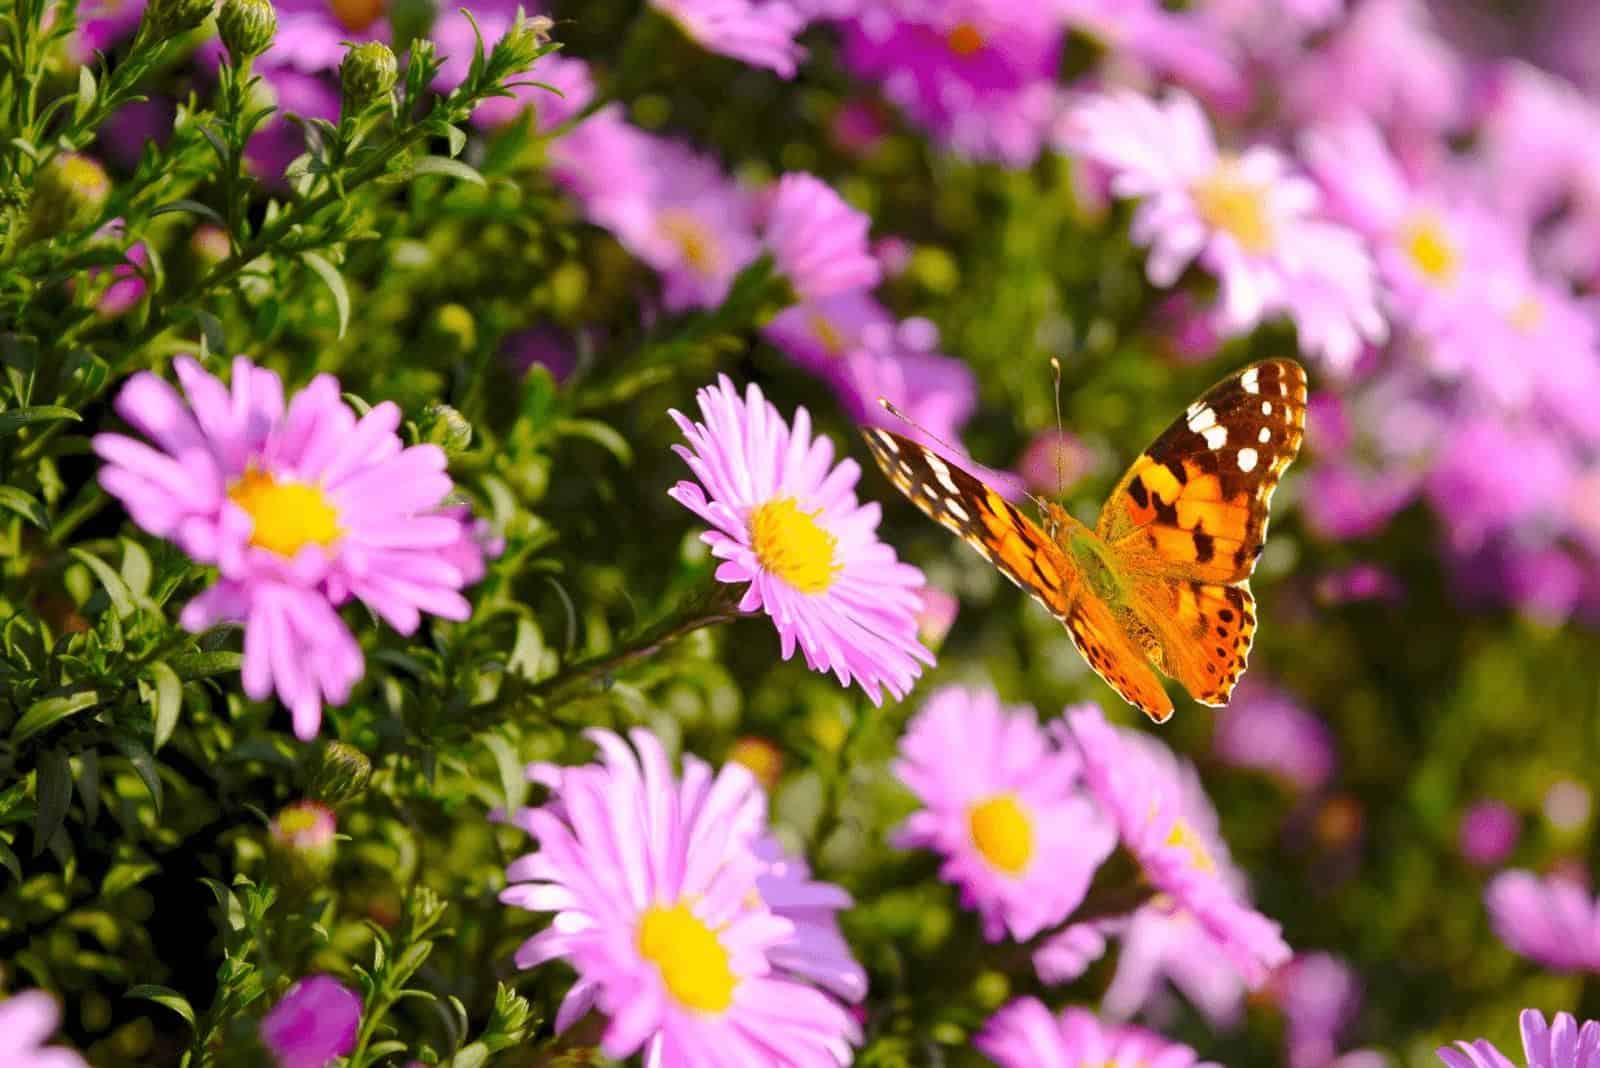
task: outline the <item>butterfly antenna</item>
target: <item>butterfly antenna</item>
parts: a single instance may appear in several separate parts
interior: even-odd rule
[[[1057,484],[1056,497],[1060,498],[1064,492],[1063,447],[1064,433],[1061,406],[1062,373],[1060,361],[1056,356],[1051,356],[1050,361],[1053,372],[1054,388],[1054,404],[1057,436],[1052,446]]]
[[[890,414],[911,426],[930,439],[956,455],[961,456],[965,454],[964,450],[952,445],[911,418],[888,399],[880,396],[878,400],[879,405]]]

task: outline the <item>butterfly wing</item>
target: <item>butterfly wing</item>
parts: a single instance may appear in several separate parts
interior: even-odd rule
[[[1139,649],[1129,639],[1108,606],[1085,586],[1071,561],[1045,532],[981,481],[909,439],[876,427],[862,430],[873,457],[892,483],[925,513],[961,538],[1021,589],[1033,596],[1064,624],[1078,649],[1093,669],[1125,699],[1159,721],[1171,716],[1172,704]]]
[[[1266,539],[1272,493],[1303,441],[1307,393],[1304,369],[1291,360],[1272,360],[1247,367],[1211,389],[1185,411],[1131,467],[1105,505],[1097,525],[1131,584],[1130,608],[1152,637],[1151,658],[1203,704],[1225,705],[1246,664],[1257,617],[1247,582]]]

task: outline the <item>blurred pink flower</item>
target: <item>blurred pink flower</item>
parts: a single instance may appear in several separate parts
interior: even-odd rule
[[[565,381],[575,368],[578,360],[575,339],[565,332],[548,327],[536,327],[507,335],[502,341],[500,350],[505,360],[518,372],[525,373],[535,366],[545,367],[557,383]]]
[[[1457,842],[1460,854],[1472,864],[1482,867],[1491,867],[1502,863],[1515,847],[1521,828],[1521,821],[1516,811],[1504,803],[1496,800],[1482,800],[1470,805],[1463,813],[1458,827]]]
[[[362,1006],[360,998],[329,975],[315,975],[296,982],[263,1018],[260,1025],[260,1038],[273,1055],[278,1068],[322,1068],[354,1047]]]
[[[1018,474],[1032,492],[1051,496],[1060,495],[1099,467],[1094,453],[1070,432],[1052,430],[1036,433],[1015,465]]]
[[[1325,603],[1336,604],[1378,600],[1388,602],[1398,601],[1404,596],[1404,586],[1397,576],[1378,565],[1367,563],[1358,563],[1347,568],[1326,573],[1318,578],[1315,587],[1318,599]]]
[[[763,237],[779,268],[804,303],[851,291],[871,289],[881,279],[881,270],[867,243],[872,219],[851,206],[828,185],[811,174],[791,173],[778,179],[766,209]]]
[[[1126,78],[1129,68],[1148,79],[1167,79],[1195,93],[1216,110],[1229,114],[1239,113],[1249,105],[1249,86],[1244,69],[1245,58],[1236,44],[1236,34],[1210,11],[1196,9],[1174,10],[1156,0],[1054,0],[1064,21],[1078,32],[1096,40],[1107,52],[1117,78]],[[1280,34],[1283,28],[1280,14],[1274,11],[1274,27]]]
[[[67,54],[72,61],[82,66],[93,63],[97,53],[108,52],[124,38],[131,35],[138,26],[146,5],[145,0],[88,0],[79,6],[75,16],[76,25],[67,45]]]
[[[1560,518],[1577,475],[1574,458],[1559,440],[1543,426],[1508,424],[1504,419],[1486,415],[1459,421],[1448,435],[1425,485],[1429,502],[1447,526],[1446,534],[1451,547],[1460,552],[1473,552],[1495,535],[1532,522],[1553,523]]]
[[[1569,1013],[1558,1013],[1548,1025],[1543,1014],[1535,1009],[1525,1009],[1520,1016],[1520,1027],[1527,1068],[1600,1068],[1600,1023],[1586,1020],[1581,1027]],[[1448,1068],[1514,1068],[1511,1062],[1487,1040],[1479,1039],[1472,1043],[1459,1041],[1452,1047],[1441,1047],[1435,1052]]]
[[[920,594],[921,602],[917,617],[919,640],[928,648],[937,650],[953,626],[959,611],[959,600],[952,594],[931,585],[923,588]]]
[[[1554,971],[1600,973],[1600,906],[1584,888],[1556,875],[1544,881],[1531,872],[1519,869],[1504,872],[1492,879],[1485,892],[1485,904],[1496,935],[1515,953]]]
[[[1335,1061],[1339,1038],[1356,1016],[1362,1002],[1362,991],[1358,976],[1344,960],[1331,954],[1318,952],[1297,955],[1277,973],[1273,980],[1274,995],[1285,1018],[1288,1068],[1328,1068]]]
[[[772,70],[785,78],[792,78],[806,51],[793,40],[807,20],[791,5],[783,0],[650,0],[651,5],[679,26],[685,34],[709,51],[734,58],[751,65]]]
[[[1217,711],[1212,749],[1215,756],[1224,764],[1261,771],[1272,775],[1294,789],[1309,792],[1320,788],[1331,778],[1336,762],[1334,738],[1322,721],[1295,701],[1291,695],[1251,676],[1240,684],[1227,708]]]
[[[803,856],[787,851],[772,834],[765,834],[756,839],[751,848],[764,867],[757,879],[757,892],[773,914],[792,923],[795,931],[768,952],[775,970],[817,985],[848,1002],[860,1003],[869,990],[866,972],[855,959],[840,930],[836,914],[853,906],[851,896],[835,884],[815,880]]]
[[[1012,1001],[993,1016],[973,1040],[974,1047],[1001,1068],[1219,1068],[1211,1062],[1201,1062],[1194,1050],[1168,1040],[1153,1032],[1134,1027],[1106,1025],[1084,1009],[1068,1007],[1055,1016],[1039,1000],[1029,997]]]
[[[10,1068],[88,1068],[87,1063],[80,1055],[68,1049],[44,1044],[59,1025],[61,1018],[60,1004],[52,995],[42,990],[33,989],[0,998],[0,1063]]]
[[[474,109],[471,120],[475,126],[490,128],[509,123],[530,107],[534,111],[534,129],[546,134],[586,107],[594,97],[595,88],[587,62],[554,52],[539,58],[529,70],[510,79],[515,82],[537,82],[543,85],[522,84],[511,89],[511,96],[487,98]],[[429,34],[439,48],[443,63],[433,85],[439,91],[455,90],[465,79],[470,67],[475,42],[473,24],[460,9],[443,10]],[[486,47],[491,48],[513,25],[515,12],[486,11],[473,13]],[[553,86],[555,93],[541,85]]]

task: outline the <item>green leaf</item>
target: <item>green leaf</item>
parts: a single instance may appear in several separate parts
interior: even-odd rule
[[[182,704],[182,683],[176,672],[165,662],[158,661],[150,664],[150,673],[154,688],[153,710],[154,714],[154,731],[153,748],[158,751],[170,738],[177,724]]]
[[[102,897],[109,898],[125,890],[136,886],[145,879],[160,871],[160,866],[149,859],[116,861],[108,871],[100,891]]]
[[[481,186],[486,186],[486,180],[476,169],[455,159],[435,156],[427,156],[414,162],[413,169],[414,175],[434,174],[469,182]]]
[[[78,757],[78,768],[76,778],[77,792],[83,804],[87,821],[92,824],[98,819],[100,787],[100,774],[98,752],[91,748],[81,752]]]
[[[476,1041],[460,1049],[448,1063],[448,1068],[478,1068],[487,1063],[491,1050],[487,1045],[480,1041]]]
[[[632,463],[632,449],[627,440],[621,433],[609,425],[598,420],[578,419],[564,419],[556,423],[555,430],[558,434],[586,438],[607,449],[624,466]]]
[[[97,87],[95,78],[89,64],[85,63],[79,70],[77,95],[74,107],[74,121],[81,121],[88,115],[92,108],[97,94]]]
[[[508,812],[513,812],[522,807],[526,797],[528,783],[523,766],[512,747],[504,737],[491,733],[485,739],[485,743],[494,757],[499,773]]]
[[[215,651],[183,654],[170,658],[170,664],[180,679],[186,682],[239,670],[242,664],[243,657],[241,653],[229,651]]]
[[[71,548],[70,554],[88,567],[95,575],[107,593],[116,614],[119,618],[127,618],[135,609],[135,600],[131,590],[118,572],[98,557],[79,548]]]
[[[189,199],[180,199],[154,208],[150,214],[151,218],[170,213],[187,213],[205,218],[226,230],[227,224],[225,220],[217,211],[202,203]]]
[[[128,538],[122,538],[123,554],[121,574],[131,591],[139,598],[148,595],[153,575],[153,566],[149,555],[141,545]]]
[[[70,408],[48,405],[40,405],[0,412],[0,437],[13,435],[23,428],[32,424],[64,420],[81,421],[81,417]]]
[[[195,1023],[195,1014],[188,1001],[180,993],[167,987],[153,984],[142,984],[131,988],[126,992],[125,997],[149,1000],[166,1007],[180,1015],[193,1027]]]
[[[96,690],[88,690],[75,693],[45,698],[34,702],[17,722],[12,732],[13,744],[19,744],[43,730],[73,715],[95,706],[101,700]]]
[[[0,864],[11,874],[14,881],[18,883],[22,882],[22,872],[19,859],[8,843],[0,840]]]
[[[152,799],[159,818],[163,805],[163,792],[158,770],[150,751],[138,742],[125,738],[113,738],[113,744],[129,761],[135,772],[143,782]]]
[[[445,131],[449,146],[449,154],[452,158],[458,156],[464,148],[467,142],[467,136],[464,131],[452,125],[446,127]]]
[[[51,748],[40,755],[36,775],[37,810],[33,826],[34,836],[34,858],[38,857],[63,824],[72,797],[73,783],[69,759],[63,750]]]
[[[326,284],[333,296],[338,317],[338,337],[343,338],[346,332],[350,315],[350,297],[344,281],[337,268],[319,254],[309,251],[302,253],[302,259]]]
[[[12,511],[28,520],[40,529],[48,533],[50,529],[49,517],[41,503],[31,495],[17,488],[9,486],[0,486],[0,507]]]

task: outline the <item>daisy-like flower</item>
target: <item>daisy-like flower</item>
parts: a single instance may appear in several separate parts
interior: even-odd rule
[[[753,66],[769,69],[788,79],[794,76],[798,62],[804,58],[806,51],[793,40],[805,23],[804,17],[785,0],[650,0],[652,6],[672,21],[690,38],[709,51],[734,58]]]
[[[974,1039],[974,1046],[1000,1068],[1192,1068],[1218,1068],[1211,1062],[1201,1062],[1195,1051],[1147,1030],[1126,1026],[1107,1026],[1086,1010],[1069,1007],[1055,1017],[1039,1000],[1029,997],[1015,1000],[998,1011]]]
[[[1105,721],[1098,707],[1091,704],[1067,710],[1065,736],[1077,745],[1089,791],[1115,825],[1120,845],[1130,854],[1158,896],[1146,909],[1156,909],[1175,923],[1194,924],[1210,945],[1211,953],[1230,964],[1248,988],[1260,987],[1271,970],[1291,957],[1278,925],[1247,905],[1243,875],[1233,865],[1218,830],[1217,816],[1192,766],[1179,760],[1163,744],[1137,731],[1114,728]]]
[[[41,990],[28,990],[0,1000],[0,1063],[12,1068],[87,1068],[87,1062],[73,1050],[43,1045],[60,1024],[61,1010],[56,998]]]
[[[216,565],[221,579],[185,606],[179,621],[194,632],[228,620],[245,623],[243,687],[250,697],[262,700],[274,691],[292,711],[296,735],[305,740],[317,732],[323,700],[339,705],[363,673],[363,654],[334,608],[355,596],[404,635],[414,633],[424,612],[455,620],[468,618],[464,574],[443,555],[461,542],[461,520],[435,512],[452,487],[443,451],[432,445],[404,447],[396,432],[402,413],[392,402],[380,403],[359,419],[343,400],[336,379],[322,374],[287,402],[279,375],[240,356],[234,362],[230,388],[185,355],[174,362],[183,395],[153,373],[139,372],[124,386],[114,406],[120,415],[155,444],[112,433],[96,435],[92,446],[104,462],[99,481],[145,530],[173,541],[198,562]]]
[[[867,976],[861,965],[855,960],[841,932],[836,915],[854,904],[849,894],[836,885],[814,880],[804,858],[787,850],[770,834],[758,838],[752,848],[765,867],[758,879],[758,892],[770,911],[793,924],[795,933],[768,954],[775,968],[797,978],[806,979],[848,1001],[860,1002],[867,993]]]
[[[333,1060],[350,1052],[355,1044],[362,1006],[359,996],[329,975],[316,975],[295,982],[262,1020],[259,1033],[262,1041],[272,1053],[279,1068],[323,1068]]]
[[[701,536],[719,560],[718,581],[748,584],[739,608],[743,612],[766,611],[777,627],[785,660],[799,648],[811,670],[832,671],[845,686],[855,679],[876,704],[884,691],[903,698],[932,656],[916,639],[922,572],[898,560],[893,549],[875,537],[881,511],[876,503],[859,504],[853,490],[861,470],[852,459],[834,465],[832,441],[812,437],[809,413],[798,408],[792,428],[753,383],[742,398],[726,375],[715,386],[700,390],[697,397],[703,424],[672,410],[671,414],[690,444],[676,447],[698,481],[681,481],[668,493],[714,528]]]
[[[1600,904],[1584,887],[1559,875],[1543,880],[1531,872],[1518,869],[1500,873],[1485,889],[1485,904],[1496,934],[1513,952],[1555,971],[1600,973]]]
[[[1054,747],[1029,706],[1002,706],[994,693],[951,687],[932,694],[903,737],[893,772],[923,803],[893,835],[895,846],[929,848],[944,856],[940,877],[960,887],[963,905],[978,910],[986,938],[996,942],[1006,933],[1021,942],[1064,920],[1081,903],[1094,874],[1115,845],[1114,832],[1082,790],[1077,754]]]
[[[1549,1024],[1541,1012],[1532,1008],[1523,1010],[1519,1019],[1527,1068],[1600,1068],[1600,1022],[1586,1021],[1580,1026],[1572,1015],[1559,1012]],[[1450,1068],[1515,1068],[1515,1064],[1485,1039],[1473,1042],[1459,1041],[1452,1047],[1442,1047],[1437,1050],[1438,1057]]]
[[[871,289],[881,278],[881,269],[867,242],[871,218],[847,204],[829,185],[810,174],[785,174],[777,183],[768,206],[764,239],[778,266],[803,301],[812,301],[846,291]]]
[[[1171,287],[1189,265],[1197,263],[1217,278],[1221,288],[1218,326],[1231,333],[1246,332],[1271,314],[1286,313],[1299,329],[1303,348],[1320,353],[1336,370],[1350,367],[1364,343],[1380,341],[1385,335],[1371,262],[1359,240],[1347,230],[1316,218],[1318,195],[1315,185],[1292,171],[1287,160],[1274,149],[1258,145],[1237,154],[1220,151],[1204,113],[1192,97],[1176,90],[1159,103],[1127,90],[1092,97],[1073,112],[1067,138],[1080,154],[1110,170],[1113,194],[1141,200],[1131,225],[1134,241],[1151,248],[1146,272],[1157,287]]]
[[[534,766],[529,775],[552,789],[551,802],[518,815],[517,821],[538,840],[539,850],[512,863],[501,899],[508,905],[557,914],[550,926],[526,942],[515,955],[519,968],[564,958],[579,975],[559,1011],[555,1027],[562,1032],[593,1008],[608,1018],[600,1050],[618,1060],[644,1047],[644,1063],[670,1068],[703,1068],[726,1064],[769,1064],[781,1068],[831,1068],[848,1062],[859,1033],[844,1006],[818,988],[784,975],[773,956],[796,937],[797,925],[767,905],[762,890],[771,888],[792,908],[829,910],[837,903],[797,869],[778,872],[752,848],[765,823],[764,796],[746,768],[732,763],[717,773],[693,757],[684,757],[682,778],[674,775],[662,744],[648,731],[632,731],[632,747],[611,732],[592,730],[587,734],[601,750],[601,763],[575,767]],[[806,938],[786,959],[792,972],[842,979],[828,949]]]

